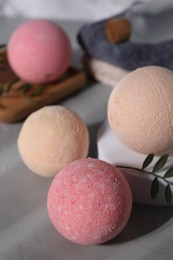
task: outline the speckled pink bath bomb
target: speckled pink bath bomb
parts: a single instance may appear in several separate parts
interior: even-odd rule
[[[121,80],[120,80],[111,93],[108,104],[108,119],[112,130],[122,143],[134,151],[145,154],[153,153],[156,154],[166,152],[173,147],[173,71],[159,66],[149,66],[140,68],[130,73]]]
[[[33,83],[44,83],[56,80],[62,76],[70,65],[72,53],[71,46],[68,38],[66,34],[62,28],[56,24],[50,21],[46,20],[41,20],[31,20],[23,24],[16,29],[12,35],[9,41],[7,48],[8,59],[11,66],[14,71],[19,77],[28,82]]]
[[[47,207],[48,205],[48,213],[51,221],[59,233],[68,239],[76,243],[86,245],[101,244],[113,238],[120,233],[128,221],[132,206],[132,200],[131,191],[125,178],[119,170],[106,162],[97,159],[85,158],[73,162],[65,166],[65,167],[54,179],[49,189]]]

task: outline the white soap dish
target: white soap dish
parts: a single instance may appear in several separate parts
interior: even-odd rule
[[[139,203],[148,205],[163,206],[168,206],[173,205],[172,200],[173,202],[173,150],[171,152],[160,155],[147,155],[138,153],[131,150],[120,142],[112,132],[109,125],[107,121],[106,121],[101,127],[98,133],[97,145],[98,149],[98,158],[102,160],[106,161],[118,167],[122,172],[126,178],[131,188],[133,197],[133,201]]]

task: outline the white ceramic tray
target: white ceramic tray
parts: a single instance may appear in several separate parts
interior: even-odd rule
[[[173,166],[173,156],[171,152],[164,154],[155,156],[149,155],[141,154],[133,151],[121,143],[113,133],[107,121],[106,120],[99,130],[97,143],[98,147],[98,158],[104,160],[114,165],[118,166],[125,176],[128,181],[132,191],[133,197],[133,201],[144,204],[149,205],[163,206],[167,206],[172,204],[173,193],[172,188],[173,181],[173,177],[166,178],[164,174],[173,176],[173,172],[171,167]],[[148,157],[147,161],[151,159],[153,160],[147,165],[149,166],[143,168],[143,165],[147,157]],[[161,161],[158,160],[161,158]]]

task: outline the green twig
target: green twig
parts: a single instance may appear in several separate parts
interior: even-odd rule
[[[150,165],[154,158],[154,154],[149,154],[145,159],[143,163],[142,168],[130,167],[131,166],[116,165],[116,167],[124,169],[129,169],[141,172],[145,174],[146,173],[151,175],[154,177],[151,184],[151,188],[150,193],[152,199],[156,198],[156,197],[159,192],[159,181],[157,180],[161,180],[165,182],[166,184],[165,191],[164,193],[166,202],[168,206],[171,206],[172,204],[172,194],[171,187],[173,184],[173,182],[168,180],[168,179],[173,177],[173,166],[172,166],[165,172],[163,176],[162,176],[156,173],[163,169],[167,162],[169,155],[167,154],[161,156],[157,161],[153,167],[152,171],[147,171],[143,169],[145,169]]]

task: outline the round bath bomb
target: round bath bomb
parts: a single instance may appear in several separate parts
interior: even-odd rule
[[[11,66],[14,72],[22,79],[28,82],[33,83],[44,83],[56,80],[60,78],[65,72],[69,66],[71,61],[72,52],[70,42],[66,34],[61,27],[50,21],[38,19],[39,20],[31,20],[23,24],[16,29],[12,35],[8,43],[7,49],[8,59]]]
[[[146,67],[140,68],[131,72],[126,76],[116,85],[111,94],[108,103],[108,121],[113,132],[124,145],[137,152],[145,154],[153,153],[158,154],[166,151],[173,147],[173,71],[157,66],[148,66]]]
[[[65,166],[59,174],[55,176],[49,190],[47,204],[49,217],[52,223],[60,234],[75,243],[86,245],[101,244],[113,238],[120,233],[125,226],[130,216],[132,205],[132,200],[131,191],[125,178],[119,170],[106,162],[97,159],[85,158],[73,162]]]
[[[43,176],[49,177],[54,176],[68,163],[77,159],[86,157],[88,153],[89,143],[89,137],[88,130],[85,124],[81,118],[74,112],[64,107],[60,106],[48,106],[38,110],[30,115],[25,121],[20,131],[18,139],[18,148],[21,156],[24,162],[28,167],[33,172]]]

